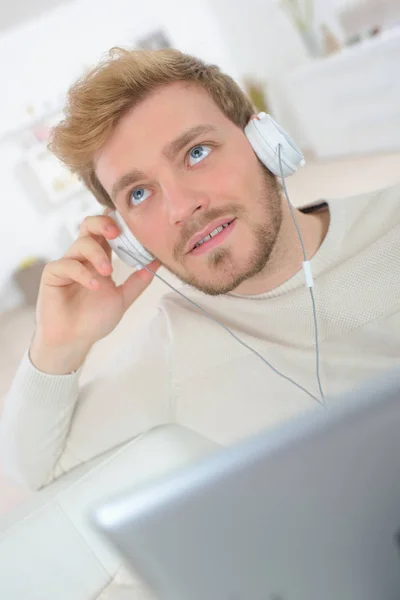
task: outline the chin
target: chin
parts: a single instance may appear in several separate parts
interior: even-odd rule
[[[249,278],[260,272],[265,266],[267,259],[266,255],[261,256],[253,250],[249,252],[249,259],[244,262],[242,255],[240,258],[227,248],[220,248],[210,253],[206,260],[203,268],[198,270],[198,272],[186,273],[184,276],[180,273],[174,272],[181,280],[204,293],[208,295],[216,296],[226,294],[235,290],[238,286]]]
[[[187,260],[182,263],[176,262],[172,269],[170,265],[163,263],[167,268],[182,281],[208,295],[216,296],[232,292],[244,282],[260,273],[266,266],[275,243],[279,231],[280,219],[266,219],[263,223],[253,224],[247,231],[242,229],[241,236],[236,236],[235,243],[223,244],[201,256]]]

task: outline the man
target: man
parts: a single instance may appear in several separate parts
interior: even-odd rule
[[[254,115],[253,106],[234,81],[217,68],[174,50],[135,52],[118,49],[70,89],[65,120],[56,127],[50,148],[80,177],[103,205],[117,210],[139,242],[157,258],[150,266],[154,271],[161,263],[185,283],[184,293],[230,329],[281,372],[317,397],[316,354],[312,305],[301,267],[303,254],[288,205],[274,176],[260,163],[243,130]],[[6,401],[1,427],[2,454],[10,475],[33,488],[40,488],[64,471],[161,423],[178,422],[226,445],[307,409],[323,409],[320,404],[291,382],[276,373],[174,291],[165,295],[149,327],[132,333],[132,340],[103,377],[80,388],[79,375],[93,345],[112,331],[152,278],[145,269],[131,275],[121,287],[114,286],[108,241],[117,238],[119,231],[109,213],[84,220],[79,237],[61,259],[49,263],[44,270],[38,299],[36,332],[14,379]],[[399,363],[400,291],[398,268],[400,257],[400,187],[395,187],[346,199],[313,203],[306,199],[307,209],[294,211],[314,273],[322,383],[329,404],[337,393]],[[196,243],[219,225],[227,225],[218,236],[195,248]]]

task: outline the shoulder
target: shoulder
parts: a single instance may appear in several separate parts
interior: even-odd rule
[[[328,233],[323,243],[326,255],[329,249],[329,261],[332,265],[342,261],[347,257],[359,255],[369,248],[376,249],[378,244],[381,257],[400,248],[397,242],[400,228],[400,183],[392,186],[348,196],[329,198],[325,197],[298,207],[301,210],[308,212],[319,210],[329,207],[329,224]]]
[[[303,212],[307,213],[324,210],[329,206],[330,211],[341,212],[346,214],[347,228],[356,227],[362,222],[364,223],[368,222],[375,223],[375,227],[392,227],[400,223],[400,183],[388,187],[375,189],[370,191],[352,195],[340,197],[323,198],[302,204],[298,208]]]
[[[343,209],[346,213],[347,231],[355,231],[356,229],[365,228],[373,230],[376,234],[383,234],[400,224],[400,183],[390,187],[379,189],[333,201],[341,204]]]
[[[310,212],[313,206],[317,209],[328,205],[332,221],[340,224],[341,237],[354,249],[364,247],[386,236],[391,230],[400,228],[400,183],[391,186],[349,196],[334,198],[325,198],[300,208]]]

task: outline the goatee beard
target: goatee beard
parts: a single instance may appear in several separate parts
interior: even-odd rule
[[[202,224],[196,224],[196,229],[192,226],[182,237],[179,244],[174,253],[174,257],[178,262],[182,255],[182,249],[186,247],[187,242],[194,233],[213,220],[229,214],[236,217],[238,222],[246,222],[253,233],[254,247],[247,265],[241,268],[236,264],[231,250],[225,247],[216,249],[210,252],[207,258],[207,263],[210,274],[209,281],[200,280],[197,276],[171,268],[167,265],[164,266],[185,283],[196,288],[205,294],[215,296],[229,293],[234,290],[241,284],[261,272],[266,266],[273,250],[280,231],[282,220],[281,198],[276,180],[267,169],[263,166],[263,180],[258,201],[258,205],[263,209],[264,217],[258,224],[252,221],[243,205],[234,204],[224,207],[223,211],[219,209],[208,210],[202,217]]]

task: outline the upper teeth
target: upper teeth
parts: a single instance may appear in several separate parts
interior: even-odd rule
[[[207,241],[211,238],[219,233],[230,224],[228,223],[226,223],[221,226],[218,227],[211,232],[205,237],[201,240],[195,244],[194,248],[195,248],[200,245]]]

